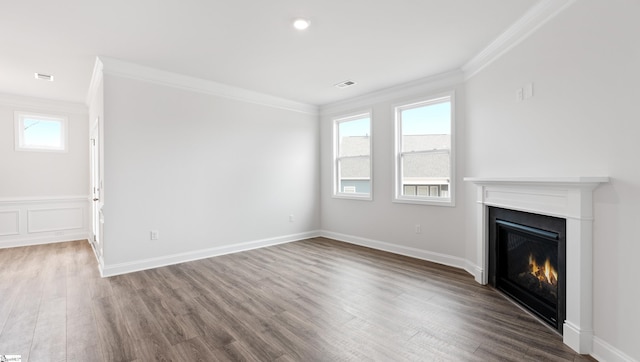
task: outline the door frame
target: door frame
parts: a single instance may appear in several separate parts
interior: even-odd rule
[[[101,121],[100,116],[96,118],[91,126],[90,133],[90,196],[92,220],[91,227],[92,234],[90,242],[99,260],[102,260],[103,250],[103,217],[102,213],[103,201],[103,182],[101,156]]]

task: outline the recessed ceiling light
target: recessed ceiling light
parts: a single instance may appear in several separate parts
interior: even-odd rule
[[[35,72],[37,73],[34,74],[35,79],[50,81],[52,82],[54,80],[53,75],[49,75]]]
[[[293,25],[296,29],[300,30],[304,30],[308,28],[310,24],[310,21],[306,19],[300,18],[294,20]]]

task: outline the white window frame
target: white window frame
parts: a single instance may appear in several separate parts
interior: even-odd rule
[[[19,111],[14,111],[15,150],[18,151],[54,152],[68,152],[68,119],[66,116]],[[24,119],[37,119],[47,121],[55,121],[60,123],[61,129],[61,147],[34,146],[26,145],[24,138]]]
[[[456,182],[455,167],[455,104],[455,91],[449,91],[428,96],[394,105],[394,121],[393,128],[394,136],[394,178],[393,203],[401,203],[451,207],[455,207],[455,186]],[[441,103],[444,99],[448,99],[451,105],[450,124],[451,129],[449,191],[449,197],[432,197],[403,195],[402,184],[402,131],[401,112],[407,110],[433,104]]]
[[[333,173],[332,178],[333,176],[333,198],[348,199],[371,201],[373,200],[373,142],[372,129],[373,115],[371,110],[364,110],[362,111],[349,113],[338,116],[332,119],[333,127]],[[341,123],[360,119],[365,117],[369,119],[369,167],[370,173],[369,178],[370,192],[367,194],[360,193],[342,192],[340,189],[339,151],[340,153],[339,124]],[[355,158],[359,156],[351,156]]]

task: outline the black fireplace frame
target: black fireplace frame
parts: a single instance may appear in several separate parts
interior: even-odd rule
[[[566,315],[566,219],[496,207],[488,206],[489,275],[489,284],[500,291],[531,312],[548,325],[559,333],[563,334],[563,325]],[[558,288],[557,301],[555,313],[543,312],[533,306],[527,305],[531,300],[522,301],[522,294],[513,293],[513,289],[504,287],[504,281],[500,282],[497,277],[500,270],[499,259],[500,249],[498,243],[499,232],[500,228],[510,228],[519,232],[532,235],[537,238],[557,241],[558,251]]]

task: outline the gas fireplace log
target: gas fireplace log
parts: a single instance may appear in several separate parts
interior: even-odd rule
[[[517,278],[517,282],[528,291],[542,299],[546,300],[554,304],[558,303],[557,302],[557,286],[541,280],[535,276],[530,273],[520,273]]]

